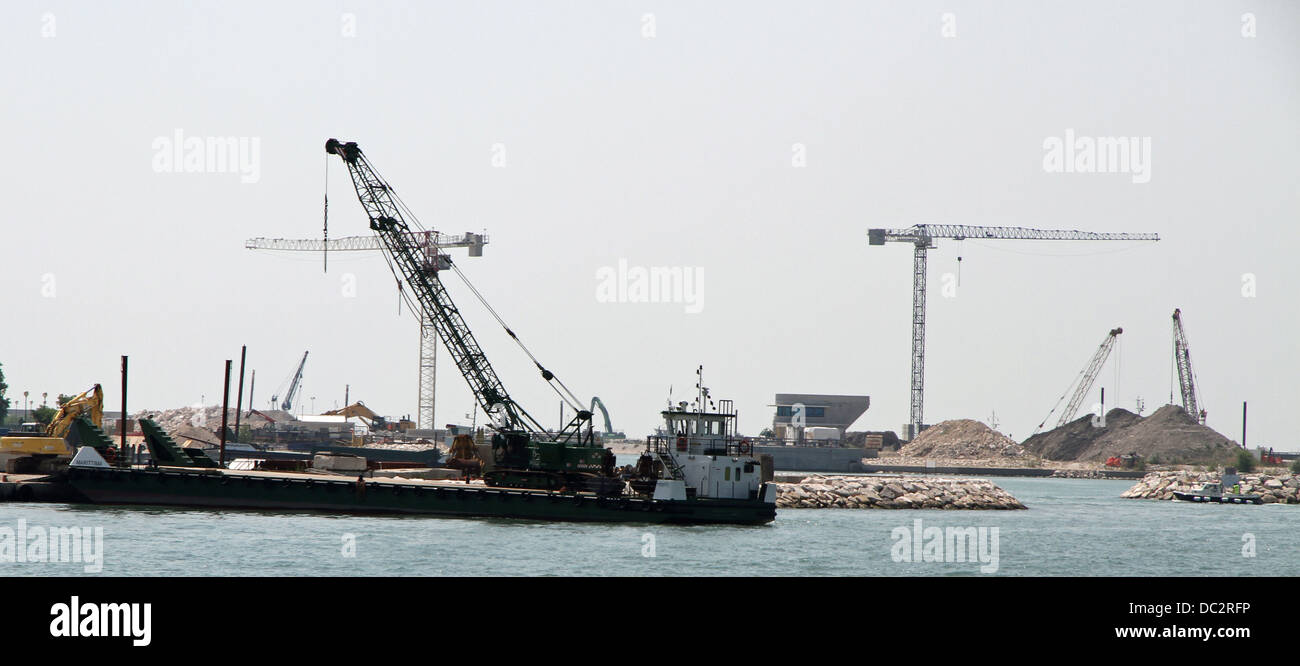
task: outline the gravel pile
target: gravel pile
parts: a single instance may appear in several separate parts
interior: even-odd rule
[[[1095,427],[1092,423],[1093,414],[1090,413],[1052,430],[1036,434],[1023,442],[1022,446],[1031,453],[1045,459],[1071,461],[1084,459],[1084,454],[1093,449],[1096,441],[1108,433],[1131,426],[1143,418],[1123,408],[1114,408],[1106,413],[1106,424],[1104,428]]]
[[[221,429],[221,406],[209,406],[207,407],[185,407],[162,410],[142,410],[133,415],[133,419],[147,417],[152,419],[171,434],[175,430],[187,426],[197,427],[215,433]],[[233,428],[235,422],[236,410],[230,409],[228,413],[228,426]]]
[[[901,448],[898,454],[909,457],[976,458],[985,459],[1004,457],[1020,457],[1026,454],[1020,444],[980,422],[969,419],[943,421],[928,428]]]
[[[1166,405],[1144,418],[1121,409],[1108,411],[1105,428],[1093,427],[1090,414],[1054,430],[1031,437],[1024,442],[1025,449],[1046,459],[1060,460],[1103,461],[1110,457],[1136,453],[1149,462],[1164,464],[1216,463],[1232,459],[1240,448],[1234,441],[1212,429],[1199,423],[1177,405]]]

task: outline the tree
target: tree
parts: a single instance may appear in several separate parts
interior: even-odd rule
[[[66,403],[67,403],[77,396],[64,394],[60,393],[57,398],[57,404],[59,408],[64,407]]]
[[[8,386],[4,380],[4,374],[2,368],[2,364],[0,364],[0,425],[3,425],[7,418],[10,401],[6,394]]]
[[[57,414],[57,410],[47,405],[44,405],[33,410],[32,413],[34,420],[44,426],[48,426],[56,415]]]
[[[1254,471],[1255,467],[1255,458],[1249,451],[1241,450],[1237,454],[1237,459],[1236,464],[1238,472],[1243,473],[1249,473]]]

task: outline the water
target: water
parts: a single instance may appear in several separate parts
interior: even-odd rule
[[[545,523],[500,519],[363,516],[36,504],[0,504],[0,528],[16,529],[19,518],[30,526],[103,527],[104,575],[427,576],[510,575],[639,576],[643,575],[806,576],[873,575],[980,575],[977,562],[896,562],[891,555],[891,531],[921,518],[925,527],[998,527],[998,575],[1072,575],[1171,576],[1300,575],[1300,505],[1231,506],[1119,499],[1129,481],[1004,478],[994,480],[1028,505],[1028,511],[780,510],[776,521],[768,526],[681,526]],[[85,575],[82,564],[70,563],[0,563],[0,575]],[[1243,535],[1253,535],[1256,557],[1243,557]],[[343,556],[345,534],[354,536],[355,557]],[[654,557],[645,557],[652,536]]]

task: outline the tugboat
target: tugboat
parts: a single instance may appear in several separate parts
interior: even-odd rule
[[[697,369],[699,394],[693,406],[684,401],[661,412],[664,422],[657,434],[648,436],[645,450],[639,458],[629,485],[635,491],[658,499],[685,500],[706,499],[775,505],[776,489],[772,484],[773,464],[769,456],[754,458],[752,441],[736,435],[736,413],[731,400],[719,400],[715,407],[708,388],[703,385],[702,366]]]
[[[1205,503],[1248,504],[1262,504],[1262,497],[1257,494],[1242,494],[1238,492],[1224,492],[1225,488],[1239,488],[1239,478],[1234,468],[1227,468],[1221,478],[1219,482],[1207,483],[1198,491],[1187,492],[1177,491],[1173,492],[1174,497],[1181,501]]]

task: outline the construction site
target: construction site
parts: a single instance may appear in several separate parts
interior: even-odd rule
[[[1205,426],[1206,411],[1200,397],[1181,309],[1172,313],[1171,367],[1176,373],[1180,404],[1164,405],[1148,415],[1106,405],[1105,389],[1093,390],[1124,329],[1113,327],[1030,436],[1018,442],[996,430],[998,424],[969,419],[946,420],[932,426],[925,422],[927,256],[940,240],[1106,241],[1149,242],[1160,240],[1156,234],[948,225],[919,225],[901,229],[870,229],[867,244],[905,243],[913,246],[910,413],[900,430],[849,431],[869,409],[869,395],[776,394],[771,429],[741,437],[774,458],[776,469],[819,471],[883,471],[932,468],[967,469],[1035,468],[1070,472],[1140,470],[1150,466],[1231,465],[1245,448],[1246,405],[1242,403],[1242,436],[1236,440]],[[170,435],[181,448],[200,451],[220,464],[238,458],[281,468],[305,468],[316,453],[368,458],[370,468],[441,465],[457,436],[470,435],[483,444],[486,430],[474,417],[469,424],[435,424],[435,395],[439,344],[459,345],[468,330],[455,316],[448,318],[437,289],[424,301],[402,289],[404,282],[419,297],[418,275],[429,277],[455,267],[447,251],[464,247],[470,257],[481,257],[489,235],[472,232],[451,236],[432,231],[405,229],[396,234],[400,246],[380,235],[328,238],[328,206],[324,239],[250,239],[245,242],[246,249],[275,253],[318,253],[327,267],[330,253],[372,253],[413,264],[399,274],[399,292],[417,321],[415,415],[382,415],[343,387],[344,405],[321,411],[302,389],[311,352],[305,351],[263,405],[256,401],[257,371],[246,372],[246,347],[241,353],[236,374],[232,359],[226,366],[225,406],[204,405],[120,412],[104,412],[102,403],[85,409],[86,394],[69,404],[95,418],[105,433],[115,434],[138,456],[147,449],[142,423],[147,420]],[[615,428],[600,397],[567,403],[575,420],[618,454],[634,455],[647,439]],[[462,373],[473,382],[486,381],[481,409],[497,410],[495,379],[478,377],[482,369],[472,342],[452,355]],[[45,428],[55,438],[68,435],[70,418],[60,412],[63,425],[28,423],[31,412],[20,412],[15,437]],[[8,472],[30,471],[42,454],[24,459],[18,440],[12,438],[4,455]],[[1287,464],[1295,455],[1257,448],[1250,454],[1263,464]],[[60,447],[59,460],[70,461],[75,447]],[[537,426],[539,432],[554,436],[564,431]],[[485,411],[485,424],[499,414]]]

